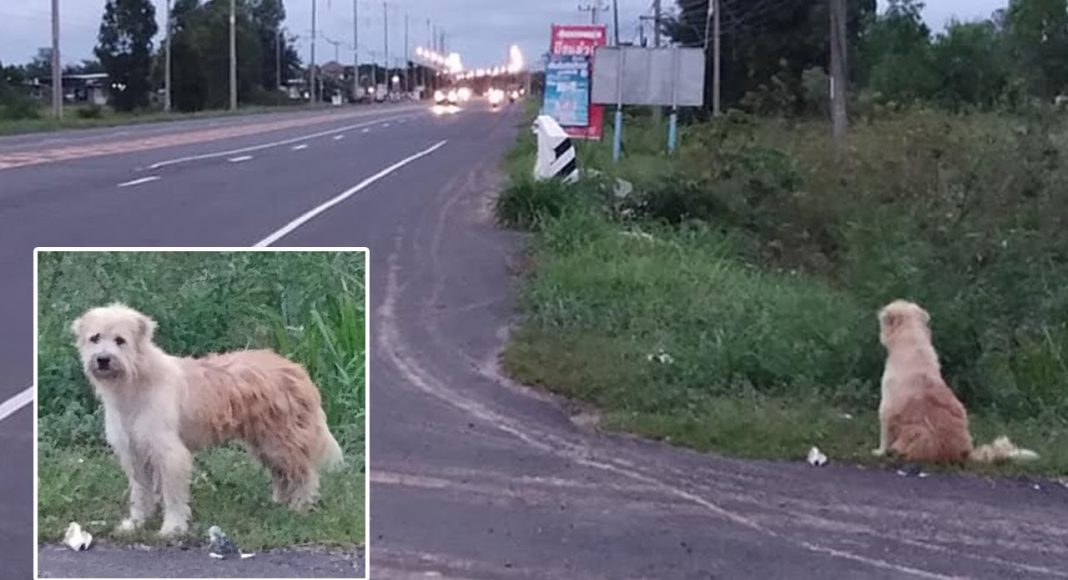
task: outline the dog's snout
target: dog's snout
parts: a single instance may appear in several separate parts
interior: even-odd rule
[[[98,355],[95,359],[98,368],[102,370],[110,370],[111,357],[107,355]]]

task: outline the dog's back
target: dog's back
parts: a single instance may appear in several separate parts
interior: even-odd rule
[[[909,378],[914,384],[909,394],[887,417],[893,452],[910,460],[937,463],[958,463],[968,459],[972,449],[972,442],[969,432],[967,414],[962,404],[940,378],[924,373]]]

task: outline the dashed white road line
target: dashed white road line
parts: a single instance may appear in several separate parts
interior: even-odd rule
[[[228,159],[229,162],[234,163],[239,163],[251,160],[255,157],[250,155],[246,155],[242,156],[235,157]]]
[[[190,156],[158,162],[148,166],[149,171],[168,166],[194,161],[226,157],[260,150],[303,142],[317,138],[340,133],[381,123],[382,119],[364,122],[315,133],[258,145],[211,153]],[[389,120],[396,120],[409,115],[398,115],[393,117],[388,117]]]
[[[368,128],[364,128],[362,131],[362,133],[369,133],[370,131],[370,129]]]
[[[442,141],[424,150],[412,155],[396,163],[363,180],[358,184],[335,197],[305,213],[254,245],[259,248],[268,247],[324,212],[409,164],[433,153],[446,145],[448,141]]]
[[[34,398],[33,387],[31,386],[21,392],[8,399],[0,405],[0,420],[5,419],[23,407],[31,403]]]
[[[333,139],[334,141],[338,141],[343,140],[345,136],[343,135],[336,135],[338,136],[334,136]]]
[[[291,150],[296,151],[305,150],[308,146],[307,144],[300,144],[292,147]]]
[[[162,179],[158,176],[151,176],[118,184],[118,188],[123,188],[130,187],[159,180]]]
[[[388,128],[390,125],[390,123],[386,122],[388,123],[383,123],[382,126],[384,128]]]

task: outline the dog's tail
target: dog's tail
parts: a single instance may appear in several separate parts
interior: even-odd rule
[[[320,410],[320,417],[322,426],[320,443],[319,462],[320,466],[327,470],[339,468],[344,464],[344,454],[339,444],[330,431],[326,422],[325,414]]]
[[[1039,455],[1032,450],[1019,448],[1011,442],[1007,436],[1003,436],[996,439],[993,443],[980,446],[972,450],[970,456],[970,460],[987,463],[993,463],[1007,461],[1027,461],[1039,459]]]

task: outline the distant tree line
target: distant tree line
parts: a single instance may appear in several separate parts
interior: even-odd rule
[[[1036,102],[1049,102],[1068,88],[1068,0],[1009,0],[1007,7],[982,20],[950,22],[943,30],[934,33],[922,18],[924,4],[917,0],[890,0],[884,13],[876,14],[876,0],[847,0],[852,96],[890,105],[924,102],[956,110],[1028,106]],[[738,106],[765,112],[796,114],[825,109],[827,97],[827,69],[829,54],[828,2],[807,0],[781,0],[775,3],[722,0],[722,97],[725,106]],[[663,25],[668,36],[686,45],[699,46],[704,42],[708,0],[679,0],[678,14]],[[711,83],[711,59],[708,78]]]

